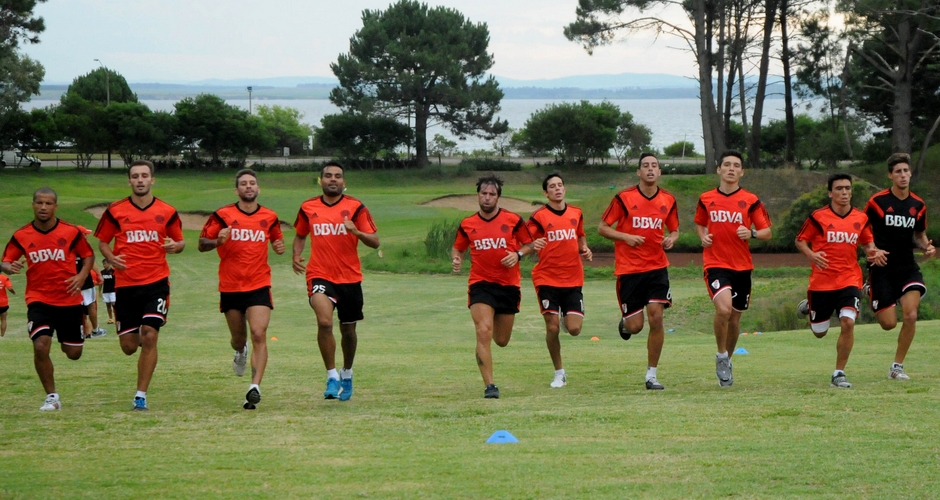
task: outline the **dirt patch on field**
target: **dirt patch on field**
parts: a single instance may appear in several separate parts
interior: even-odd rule
[[[465,211],[475,211],[479,210],[479,205],[477,195],[449,195],[437,198],[419,205],[423,206],[453,208]],[[543,204],[541,203],[506,197],[499,198],[499,206],[513,212],[518,212],[531,213]]]
[[[182,224],[184,230],[193,230],[198,231],[202,229],[212,212],[206,212],[198,211],[196,212],[178,212],[181,220]],[[85,212],[89,213],[99,220],[108,205],[104,204],[102,205],[97,205],[86,208]],[[280,223],[282,231],[291,230],[292,225],[282,220]]]
[[[782,253],[778,254],[754,253],[752,257],[755,268],[796,267],[808,267],[808,261],[805,256],[799,253]],[[680,267],[691,265],[702,267],[702,253],[677,253],[667,252],[667,257],[671,266]],[[600,267],[614,266],[614,253],[594,253],[592,262],[585,262],[585,266]]]

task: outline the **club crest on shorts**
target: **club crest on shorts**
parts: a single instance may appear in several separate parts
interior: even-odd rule
[[[873,302],[872,300],[872,308],[877,311],[878,307],[878,300],[874,300]]]
[[[548,309],[549,307],[549,300],[545,299],[544,298],[541,302],[542,304],[542,308],[544,309]]]
[[[716,290],[719,289],[720,285],[719,281],[716,278],[711,284],[712,288]]]
[[[31,321],[30,320],[27,324],[27,333],[30,334],[32,333],[33,322]]]

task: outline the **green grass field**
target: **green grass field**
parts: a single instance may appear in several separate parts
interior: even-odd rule
[[[37,412],[44,396],[32,364],[32,348],[24,330],[23,276],[12,277],[20,294],[12,298],[7,336],[0,340],[0,498],[208,498],[245,496],[273,498],[622,498],[627,497],[694,498],[930,498],[935,496],[940,450],[940,350],[936,322],[923,322],[906,363],[912,381],[901,383],[886,379],[897,335],[872,326],[860,326],[847,372],[855,387],[845,390],[829,388],[837,331],[818,341],[807,329],[742,337],[740,343],[750,354],[735,356],[735,386],[722,389],[716,384],[709,304],[695,271],[673,273],[674,308],[666,313],[667,340],[659,371],[665,392],[645,391],[646,334],[624,343],[616,332],[617,312],[613,278],[588,280],[585,287],[587,314],[583,335],[561,340],[570,385],[550,390],[552,369],[544,343],[544,329],[530,284],[523,283],[523,303],[509,347],[494,350],[496,376],[503,398],[487,401],[474,359],[473,327],[466,306],[466,276],[367,272],[364,283],[366,320],[360,323],[355,395],[350,402],[323,401],[324,372],[316,345],[314,316],[306,304],[303,280],[290,272],[289,256],[273,256],[275,306],[269,333],[270,358],[258,411],[240,409],[249,379],[232,374],[228,333],[217,307],[215,253],[197,253],[195,231],[187,231],[188,249],[171,257],[173,296],[168,325],[161,331],[160,362],[148,395],[151,412],[131,412],[137,358],[122,355],[114,334],[87,342],[82,360],[70,361],[55,351],[57,385],[64,409],[51,414]],[[388,248],[418,248],[430,220],[461,216],[457,210],[420,208],[414,204],[447,193],[472,192],[472,180],[423,181],[415,177],[349,172],[348,191],[368,204]],[[44,183],[60,191],[60,217],[93,227],[96,220],[82,209],[129,194],[122,174],[2,173],[0,239],[31,219],[29,195]],[[155,193],[181,210],[211,210],[234,199],[230,174],[158,175]],[[268,174],[261,177],[261,202],[291,222],[300,202],[317,193],[310,174]],[[794,269],[755,279],[754,308],[768,307],[805,285],[805,273]],[[570,194],[606,196],[612,179],[588,178],[569,183]],[[539,200],[540,185],[520,181],[503,194]],[[520,440],[518,444],[485,444],[496,430],[508,430]]]

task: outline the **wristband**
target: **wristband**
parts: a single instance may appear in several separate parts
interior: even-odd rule
[[[524,255],[521,251],[517,251],[516,253],[518,257],[518,259],[520,262]]]
[[[757,237],[757,231],[754,229],[752,229],[750,230],[751,234],[751,238],[756,239]]]

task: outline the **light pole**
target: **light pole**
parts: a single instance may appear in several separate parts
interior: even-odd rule
[[[105,72],[106,82],[106,108],[109,107],[110,101],[109,69],[97,58],[93,60],[100,63],[98,64],[103,68]],[[108,152],[108,156],[107,160],[109,170],[111,167],[111,150],[109,146]]]
[[[251,97],[252,93],[252,87],[248,85],[247,89],[249,96],[249,114],[252,114],[252,101]]]

